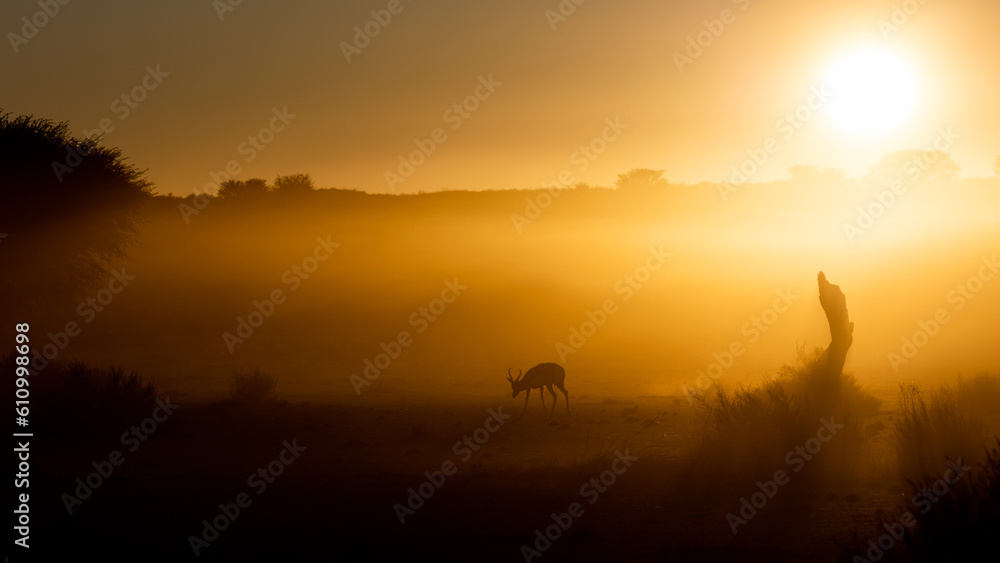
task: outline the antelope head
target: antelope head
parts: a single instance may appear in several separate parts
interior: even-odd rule
[[[512,389],[512,398],[516,398],[520,392],[524,390],[524,387],[521,385],[522,381],[521,382],[522,374],[520,368],[518,374],[517,379],[514,379],[511,373],[512,368],[508,368],[508,373],[507,380],[511,383]]]

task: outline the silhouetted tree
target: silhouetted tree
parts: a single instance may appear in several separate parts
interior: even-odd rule
[[[818,178],[820,174],[818,166],[812,165],[801,164],[799,165],[790,166],[788,173],[789,179],[794,182],[814,180]]]
[[[960,169],[949,153],[938,150],[901,150],[886,155],[875,165],[871,168],[868,180],[879,185],[889,185],[898,180],[907,185],[918,184],[934,181],[949,181],[957,179]]]
[[[244,189],[248,194],[257,195],[262,195],[267,193],[272,189],[267,185],[266,180],[259,178],[250,178],[244,182]]]
[[[221,199],[227,200],[238,198],[242,192],[243,182],[238,180],[227,180],[220,184],[216,195]]]
[[[267,194],[271,190],[264,179],[256,178],[252,178],[244,181],[234,180],[229,180],[221,184],[217,196],[224,200],[233,200],[246,201],[255,200]]]
[[[664,170],[642,169],[632,169],[626,173],[617,175],[616,187],[619,189],[647,189],[657,187],[664,187],[668,185],[667,179],[662,178]]]
[[[275,180],[274,185],[274,192],[281,194],[292,194],[307,193],[315,190],[315,186],[309,174],[293,174],[284,176],[278,175]]]
[[[0,113],[0,230],[6,235],[0,242],[0,308],[6,314],[14,314],[26,307],[52,306],[78,297],[82,291],[109,279],[112,261],[125,258],[127,247],[133,242],[145,204],[151,200],[152,184],[144,176],[144,172],[127,163],[118,149],[99,146],[95,141],[78,139],[70,135],[67,123]]]

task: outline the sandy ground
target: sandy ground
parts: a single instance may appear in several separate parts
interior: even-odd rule
[[[725,514],[739,510],[741,497],[757,491],[752,477],[742,482],[718,482],[688,461],[699,431],[696,411],[680,398],[595,399],[575,396],[570,417],[561,399],[552,421],[546,422],[534,396],[526,417],[518,419],[523,401],[507,399],[415,405],[405,401],[335,404],[281,401],[251,407],[220,404],[183,404],[130,453],[115,431],[84,441],[38,436],[32,545],[35,552],[98,556],[108,560],[157,561],[197,560],[380,561],[833,561],[853,544],[856,527],[871,530],[879,510],[895,511],[902,490],[862,484],[818,490],[784,486],[735,536]],[[117,448],[125,460],[68,515],[64,498]],[[551,544],[537,543],[536,531],[553,525],[553,513],[566,525]],[[235,505],[242,497],[245,505],[234,519],[222,517],[220,505]],[[215,537],[202,522],[218,518],[225,528]],[[252,475],[271,464],[270,484]],[[195,551],[191,543],[194,536],[211,539]],[[428,499],[407,498],[422,485]],[[538,555],[526,557],[521,546],[538,548]]]

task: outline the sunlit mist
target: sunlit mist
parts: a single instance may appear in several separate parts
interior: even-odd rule
[[[4,0],[0,10],[0,322],[11,429],[8,515],[15,534],[3,561],[288,561],[898,563],[995,561],[1000,533],[1000,49],[1000,2],[980,0],[618,0],[430,0],[126,2]]]

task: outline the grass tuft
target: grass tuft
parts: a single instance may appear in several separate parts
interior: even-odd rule
[[[238,369],[232,372],[230,384],[230,396],[233,401],[239,403],[248,403],[261,402],[275,397],[278,379],[276,375],[265,372],[258,368]]]
[[[842,376],[833,384],[816,375],[819,353],[801,360],[796,366],[784,366],[775,377],[767,376],[759,383],[751,385],[740,384],[731,392],[718,385],[713,393],[698,396],[696,405],[702,412],[703,434],[693,457],[692,471],[714,474],[723,481],[736,485],[771,476],[777,471],[795,472],[795,480],[802,483],[817,479],[829,483],[860,476],[870,469],[857,464],[858,460],[866,459],[871,448],[869,434],[863,430],[879,412],[880,402],[863,390],[852,376]],[[794,452],[810,443],[815,447],[817,437],[825,425],[824,421],[843,426],[810,458]],[[804,459],[805,467],[800,466],[793,459]],[[823,430],[822,437],[829,436],[829,430]],[[799,477],[796,467],[804,472]]]

